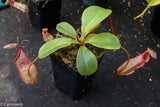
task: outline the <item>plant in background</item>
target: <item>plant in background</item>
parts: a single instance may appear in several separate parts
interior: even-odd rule
[[[134,18],[134,20],[135,20],[143,15],[150,7],[155,6],[160,4],[160,0],[146,0],[147,2],[147,6],[142,13]]]
[[[2,0],[2,3],[8,4],[9,3],[11,7],[13,7],[25,13],[29,12],[29,7],[28,9],[29,4],[29,0],[28,1],[27,5],[23,4],[24,2],[24,0],[22,0],[22,3],[18,2],[20,1],[10,0]]]
[[[29,5],[30,0],[28,0],[27,5],[25,4],[25,0],[15,0],[17,1],[13,0],[2,0],[2,3],[8,4],[9,3],[11,7],[13,7],[23,12],[24,13],[28,13],[29,11],[29,7],[28,9]],[[50,1],[52,0],[36,0],[34,1],[40,2],[45,1],[45,2],[42,7],[43,8],[44,8],[46,4]]]

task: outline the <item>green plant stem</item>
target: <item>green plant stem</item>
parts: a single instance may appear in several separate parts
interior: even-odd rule
[[[143,12],[139,15],[135,17],[134,18],[135,21],[137,19],[143,15],[144,15],[145,11],[146,12],[150,6],[147,6]]]

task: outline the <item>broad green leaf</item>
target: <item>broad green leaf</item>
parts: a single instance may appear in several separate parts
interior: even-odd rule
[[[150,7],[155,6],[160,4],[160,0],[146,0],[148,4],[147,6],[142,13],[134,18],[134,20],[142,16],[143,14],[144,16],[144,14]]]
[[[75,30],[69,23],[65,22],[60,22],[62,23],[57,24],[56,29],[60,32],[72,37],[73,38],[77,39],[76,38],[76,31]]]
[[[112,11],[108,9],[105,9],[101,7],[95,6],[91,6],[87,8],[86,8],[83,13],[82,16],[82,24],[81,28],[82,32],[82,35],[87,35],[88,32],[93,28],[103,21],[106,17],[110,15]]]
[[[88,49],[84,46],[81,46],[79,49],[76,60],[76,61],[78,72],[81,74],[79,75],[88,76],[96,72],[98,64],[97,66],[97,60],[94,54]]]
[[[69,38],[56,38],[58,39],[54,39],[52,40],[47,42],[40,48],[38,57],[41,58],[43,58],[49,55],[59,49],[64,47],[68,46],[73,43],[73,40]]]
[[[86,39],[85,43],[88,43],[100,48],[109,49],[119,49],[121,45],[120,44],[119,39],[114,35],[110,33],[99,33],[101,34],[96,34],[98,35],[94,36],[87,41]]]

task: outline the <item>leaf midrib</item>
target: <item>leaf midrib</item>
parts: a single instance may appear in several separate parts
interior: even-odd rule
[[[92,19],[88,24],[85,29],[86,29],[90,24],[91,23],[95,20],[95,17],[96,17],[102,12],[99,12],[100,11],[102,10],[99,10],[98,12],[98,14],[93,18]],[[86,30],[85,33],[87,32]]]

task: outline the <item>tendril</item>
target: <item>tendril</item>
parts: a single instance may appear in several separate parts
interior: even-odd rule
[[[127,63],[123,66],[125,67],[123,67],[119,70],[117,70],[118,75],[129,63],[130,59],[130,57],[129,52],[123,47],[121,45],[121,49],[122,49],[127,53],[128,59]],[[115,35],[114,29],[112,21],[111,15],[109,15],[110,23],[113,35],[114,34]],[[119,35],[116,36],[119,38]]]
[[[33,83],[33,84],[37,81],[33,79],[29,71],[30,71],[31,65],[35,63],[39,58],[38,56],[34,61],[29,64],[28,70],[28,74],[30,78]]]
[[[113,35],[114,34],[115,36],[115,34],[112,21],[111,15],[109,15],[110,23]]]
[[[27,5],[28,9],[29,8],[29,4],[30,0],[28,0]]]
[[[76,34],[76,38],[79,43],[82,44],[82,42],[79,38],[78,33],[80,30],[81,29],[77,29]]]
[[[118,70],[117,71],[118,74],[129,64],[130,58],[129,52],[123,47],[121,45],[121,49],[122,49],[127,53],[128,59],[127,63],[120,69]]]

